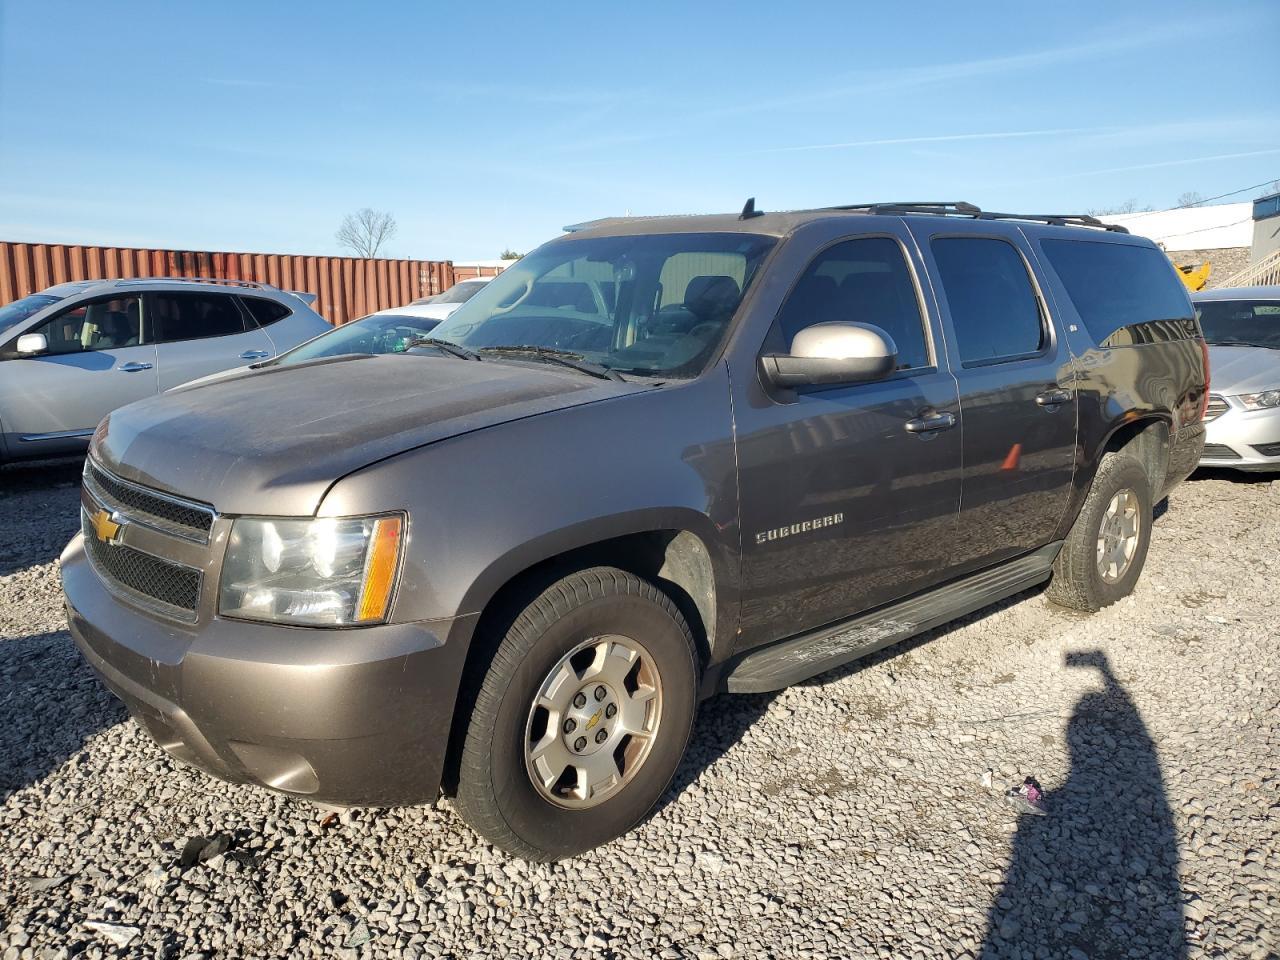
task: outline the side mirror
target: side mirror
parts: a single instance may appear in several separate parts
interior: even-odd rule
[[[763,375],[776,386],[786,388],[810,385],[853,383],[874,380],[886,376],[895,369],[897,361],[897,346],[886,331],[873,325],[849,322],[828,322],[811,325],[797,333],[793,341],[790,354],[771,354],[760,357]]]
[[[17,338],[15,348],[17,353],[21,355],[33,355],[45,352],[49,348],[46,336],[40,333],[28,333]]]

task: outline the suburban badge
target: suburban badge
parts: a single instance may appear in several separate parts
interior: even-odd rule
[[[841,512],[822,517],[756,533],[755,540],[757,545],[762,545],[766,543],[791,536],[807,533],[843,523],[845,515]]]

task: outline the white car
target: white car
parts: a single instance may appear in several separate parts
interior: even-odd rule
[[[477,277],[458,282],[442,293],[429,297],[414,300],[408,307],[396,308],[391,312],[404,313],[412,309],[416,311],[411,315],[444,320],[491,281],[493,277]]]
[[[113,410],[197,378],[271,358],[333,328],[304,302],[307,295],[281,290],[267,284],[242,280],[152,277],[74,281],[60,284],[0,307],[0,462],[82,454],[101,419]]]

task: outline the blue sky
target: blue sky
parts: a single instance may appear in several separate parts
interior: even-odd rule
[[[392,211],[400,227],[391,255],[461,259],[494,257],[506,246],[526,251],[570,223],[608,214],[729,211],[753,194],[765,210],[886,199],[966,199],[997,210],[1075,211],[1125,202],[1169,206],[1186,190],[1209,196],[1280,177],[1280,3],[806,3],[802,2],[457,4],[318,2],[122,3],[0,0],[0,239],[304,253],[340,253],[332,235],[344,213],[365,206]]]

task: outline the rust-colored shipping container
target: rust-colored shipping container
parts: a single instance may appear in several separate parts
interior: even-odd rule
[[[77,280],[149,277],[197,277],[247,280],[268,283],[281,289],[313,293],[319,298],[312,307],[335,326],[381,309],[405,305],[414,299],[442,292],[455,282],[451,261],[408,260],[83,246],[0,241],[0,305],[61,282]]]

